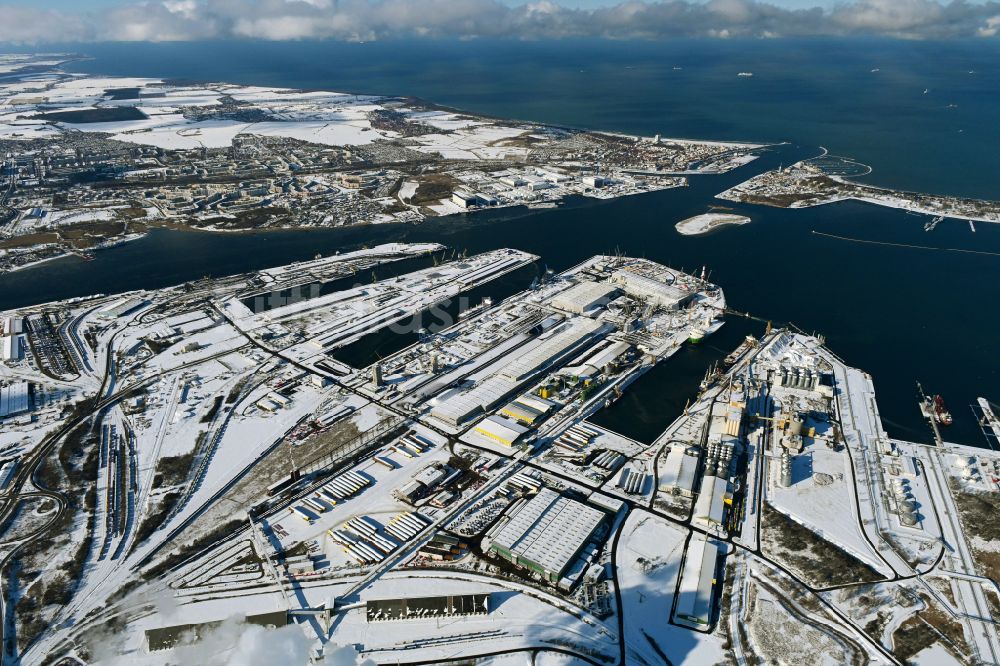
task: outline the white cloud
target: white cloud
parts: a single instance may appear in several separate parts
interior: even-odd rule
[[[351,646],[338,646],[334,644],[328,644],[324,651],[324,657],[323,666],[375,666],[375,662],[371,660],[367,659],[362,660],[358,652]]]
[[[879,35],[906,38],[995,38],[1000,30],[1000,0],[973,3],[965,0],[847,0],[829,9],[787,9],[764,0],[626,0],[616,5],[581,10],[560,5],[558,0],[531,0],[517,7],[495,0],[134,0],[129,4],[94,13],[57,12],[0,4],[0,42],[28,43],[103,40],[168,41],[235,38],[275,40],[320,39],[369,40],[416,36],[464,38],[501,37],[528,39],[591,37],[660,39],[686,36],[723,37],[769,37],[812,35]]]
[[[305,636],[301,627],[293,624],[274,630],[269,630],[248,624],[237,640],[235,648],[225,662],[226,666],[272,666],[276,664],[300,665],[307,666],[309,662],[310,639]]]
[[[982,26],[977,29],[977,35],[981,37],[995,37],[1000,29],[1000,15],[996,15],[987,18]]]

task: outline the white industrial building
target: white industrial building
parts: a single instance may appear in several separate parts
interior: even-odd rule
[[[475,425],[474,432],[504,446],[513,446],[530,429],[510,419],[494,415],[484,419]]]
[[[697,447],[676,444],[671,447],[665,458],[664,463],[659,472],[659,489],[666,492],[674,492],[689,497],[693,494],[693,490],[698,465],[699,451]]]
[[[626,270],[617,270],[612,277],[612,282],[619,285],[630,295],[642,298],[656,305],[669,310],[676,310],[687,304],[693,297],[693,293],[655,279]]]
[[[582,177],[582,181],[586,186],[597,188],[603,187],[611,183],[610,179],[602,176],[594,175]]]
[[[556,406],[553,402],[530,394],[526,394],[509,403],[500,410],[500,414],[528,426],[533,426],[543,419]]]
[[[470,192],[462,190],[454,191],[451,198],[453,203],[462,208],[468,208],[475,205],[476,201],[475,195]]]
[[[16,362],[22,359],[22,335],[7,335],[2,337],[2,357],[5,362]]]
[[[726,507],[731,501],[728,479],[707,475],[703,477],[700,491],[695,505],[694,520],[706,527],[722,526],[724,518]]]
[[[576,319],[539,336],[535,344],[527,345],[518,350],[516,357],[506,366],[501,375],[509,380],[519,382],[526,380],[532,375],[551,366],[559,359],[576,348],[583,342],[592,338],[602,337],[614,328],[607,324],[603,324],[587,319]]]
[[[501,183],[507,185],[511,187],[518,187],[524,185],[527,181],[522,177],[518,175],[506,175],[498,178],[497,180]]]
[[[537,338],[516,349],[502,359],[498,364],[503,369],[469,389],[453,392],[443,397],[432,409],[431,416],[451,425],[459,425],[479,415],[493,410],[535,374],[551,366],[589,339],[604,335],[613,328],[609,325],[601,324],[589,319],[579,319],[551,329]]]
[[[574,179],[571,175],[553,170],[548,169],[544,170],[539,170],[539,174],[544,179],[550,182],[560,184],[570,182]]]
[[[517,384],[497,375],[485,379],[475,386],[467,390],[459,390],[445,395],[432,410],[431,415],[440,420],[453,425],[459,425],[498,406],[504,399],[518,388]]]
[[[115,302],[99,310],[97,314],[103,318],[112,319],[122,317],[135,311],[147,303],[144,299],[137,297],[130,297]]]
[[[600,527],[606,516],[601,510],[578,501],[562,496],[550,488],[543,488],[537,495],[523,504],[512,514],[491,531],[487,538],[489,544],[483,544],[485,548],[518,565],[535,571],[551,582],[558,582]]]
[[[632,349],[632,345],[625,342],[616,342],[607,340],[587,351],[584,354],[570,362],[568,366],[563,368],[562,373],[567,373],[581,377],[594,377],[603,373],[608,373],[616,361],[624,354]]]
[[[15,335],[23,333],[23,320],[21,317],[11,316],[6,318],[4,325],[4,333],[8,336]]]
[[[29,384],[25,381],[20,381],[6,386],[0,387],[0,419],[18,415],[30,411]]]
[[[719,554],[719,543],[695,532],[691,537],[686,553],[673,620],[694,628],[704,629],[710,626]]]
[[[475,195],[477,204],[483,206],[495,206],[499,204],[499,200],[494,196],[490,194],[482,192],[476,192]]]
[[[574,285],[552,298],[550,302],[552,306],[558,309],[575,314],[587,314],[604,306],[611,300],[613,296],[619,293],[619,289],[613,285],[607,283],[586,281]]]

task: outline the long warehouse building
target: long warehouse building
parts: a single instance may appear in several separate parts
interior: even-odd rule
[[[695,294],[658,280],[626,270],[619,270],[612,275],[612,282],[619,285],[630,295],[640,297],[668,310],[678,310],[692,300]]]
[[[544,488],[516,511],[489,540],[488,549],[501,557],[538,573],[551,582],[558,582],[600,527],[606,516],[603,511],[578,501],[563,496],[550,488]]]
[[[719,555],[719,543],[695,532],[691,537],[687,550],[679,587],[679,593],[674,613],[674,620],[697,629],[706,629],[711,623]]]
[[[565,324],[514,350],[493,363],[500,369],[498,373],[485,378],[472,388],[447,395],[432,409],[431,416],[453,425],[459,425],[495,408],[508,398],[536,373],[551,367],[590,340],[601,338],[614,328],[588,319],[578,319]]]

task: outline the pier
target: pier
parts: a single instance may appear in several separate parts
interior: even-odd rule
[[[933,401],[925,394],[919,380],[917,386],[920,400],[918,404],[921,412],[928,421],[931,427],[933,433],[935,444],[940,447],[944,444],[938,423],[935,416]]]

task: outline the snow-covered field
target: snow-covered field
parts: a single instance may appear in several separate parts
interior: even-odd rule
[[[660,663],[661,659],[650,643],[654,643],[674,664],[689,663],[719,664],[725,661],[726,652],[719,636],[690,631],[669,623],[686,539],[686,532],[657,517],[639,510],[631,512],[622,530],[617,556],[618,572],[628,647],[647,663]]]
[[[885,565],[869,545],[861,533],[850,490],[850,475],[849,464],[845,452],[834,452],[822,446],[812,445],[806,453],[793,458],[793,483],[788,489],[776,484],[767,489],[769,499],[776,508],[826,539],[836,544],[876,569],[885,569]]]

